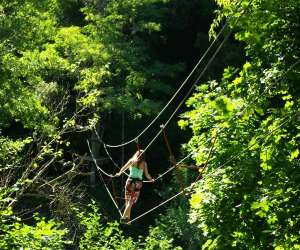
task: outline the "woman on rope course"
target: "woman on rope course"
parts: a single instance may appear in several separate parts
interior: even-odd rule
[[[122,173],[128,169],[130,170],[130,173],[125,185],[125,208],[123,214],[121,218],[121,223],[126,223],[130,221],[131,211],[132,206],[136,203],[140,194],[140,191],[142,187],[143,177],[143,173],[147,179],[153,182],[154,180],[149,173],[148,170],[147,164],[144,159],[143,154],[144,150],[138,150],[128,161],[120,170],[116,175],[116,176],[120,176]]]

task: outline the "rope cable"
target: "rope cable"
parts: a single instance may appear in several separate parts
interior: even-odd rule
[[[201,181],[201,178],[178,193],[161,203],[149,210],[135,218],[129,221],[128,224],[129,224],[139,219],[144,216],[160,207],[174,199],[184,193],[188,194],[185,191],[189,189],[195,185],[197,183]],[[285,124],[289,122],[292,118],[298,114],[299,114],[299,111],[294,114],[288,119],[284,119],[284,122],[283,122],[274,129],[267,134],[267,137],[261,138],[260,139],[264,141],[268,140],[269,137],[280,128]],[[241,155],[242,154],[247,150],[253,147],[256,143],[251,144],[249,145],[238,154],[234,156],[233,156],[228,160],[218,167],[219,169],[222,168],[230,162]],[[177,166],[174,165],[174,166],[164,173],[156,178],[156,180],[160,178],[165,174]],[[177,164],[177,165],[187,158],[191,156],[190,155],[196,151],[197,150],[194,150],[188,155],[180,161]],[[300,60],[299,60],[290,67],[286,73],[292,69],[294,67],[300,62]],[[246,105],[246,106],[241,112],[237,113],[238,116],[246,110],[250,105]],[[263,92],[258,98],[268,89],[267,87]]]
[[[114,165],[116,167],[119,169],[121,169],[121,168],[113,159],[108,150],[106,146],[106,144],[104,144],[98,133],[96,129],[94,128],[95,133],[98,139],[103,145],[105,151],[107,155],[111,161]],[[128,176],[130,176],[125,172],[123,173]],[[97,167],[100,169],[102,169],[99,166]],[[102,170],[99,171],[103,172]],[[115,177],[114,175],[113,177]]]
[[[180,195],[182,193],[187,189],[191,187],[200,180],[198,180],[198,181],[191,184],[191,185],[172,197],[155,207],[143,214],[128,222],[130,223],[138,219],[157,208],[161,206]],[[109,147],[119,147],[124,146],[139,138],[155,121],[169,104],[172,100],[170,100],[168,104],[165,107],[151,123],[141,132],[135,139],[125,143],[118,145],[112,145],[106,144],[102,141],[104,145],[106,145]],[[251,145],[250,145],[240,153],[237,155],[231,158],[219,167],[220,168],[221,168],[240,155],[246,150],[254,146],[255,144]],[[205,72],[217,53],[218,53],[221,47],[219,47],[209,62],[206,66],[202,73]],[[290,119],[284,122],[279,126],[275,129],[269,133],[269,136],[286,123],[293,117],[299,113],[295,113]],[[144,152],[146,151],[162,131],[161,129],[158,133],[146,147]],[[168,120],[166,124],[166,126],[178,110],[181,105],[182,101],[180,104],[172,114]],[[191,88],[186,96],[188,96],[196,83],[202,76],[202,74],[200,74],[196,81]],[[232,31],[229,33],[221,44],[222,45],[228,38]],[[189,157],[193,152],[176,164],[177,165],[185,159]],[[299,61],[292,65],[289,69],[289,70],[299,63]],[[94,162],[98,169],[98,165],[94,158],[93,157]],[[165,173],[165,174],[173,169],[175,165],[166,172]],[[247,105],[241,113],[243,113],[245,109],[251,105]],[[92,154],[89,144],[88,140],[87,142],[91,153]],[[156,179],[161,178],[164,174],[162,174]],[[99,171],[103,172],[103,170],[99,167]],[[108,189],[107,189],[108,193],[111,195]],[[263,91],[264,93],[267,89],[267,88]],[[108,188],[107,187],[105,183],[104,184],[106,188]],[[174,99],[175,97],[176,96],[171,97]],[[109,175],[107,176],[111,177],[113,176]],[[115,204],[117,208],[119,207]],[[112,200],[114,201],[112,197],[111,196]],[[119,210],[118,208],[119,213],[121,214]],[[216,40],[215,38],[214,43]],[[178,91],[177,90],[176,95]],[[218,35],[219,36],[220,32]],[[190,77],[191,73],[189,76]]]
[[[163,131],[163,128],[165,128],[177,112],[181,106],[185,101],[188,97],[192,91],[194,87],[199,80],[203,75],[218,53],[225,42],[229,37],[231,35],[232,31],[230,31],[225,38],[209,61],[206,66],[197,79],[184,97],[183,99],[177,107],[163,126],[161,126],[161,128],[159,131],[145,148],[143,153],[147,152],[146,151],[154,142]],[[238,117],[243,113],[244,113],[246,109],[250,107],[254,102],[255,101],[259,99],[266,91],[270,89],[271,85],[270,87],[265,89],[254,101],[249,103],[246,105],[245,106],[243,110],[238,113],[237,113],[236,117]],[[291,66],[285,73],[284,75],[286,75],[288,71],[289,71],[295,67],[300,61],[299,59],[298,61]],[[222,128],[216,133],[220,133],[221,130],[226,128]],[[234,118],[233,116],[232,120]]]
[[[111,178],[114,178],[118,176],[112,175],[103,170],[98,164],[94,156],[90,147],[89,141],[87,139],[87,143],[89,150],[89,151],[92,157],[94,163],[97,169],[103,174]],[[149,181],[143,180],[143,183],[149,183],[154,181]],[[125,172],[123,173],[128,176],[130,176]]]
[[[164,127],[166,127],[175,115],[179,109],[185,102],[186,100],[190,95],[196,85],[201,77],[202,77],[210,65],[213,61],[220,50],[224,44],[228,39],[232,32],[231,30],[226,36],[213,55],[210,59],[205,67],[202,71],[197,79],[191,87],[187,93],[179,104],[169,118],[164,125]],[[163,129],[160,129],[159,131],[145,148],[143,153],[145,153],[147,149],[151,146],[160,134],[162,133]]]
[[[237,118],[243,114],[246,110],[248,108],[268,90],[270,88],[267,88],[251,102],[246,105],[243,109],[230,119],[231,120],[235,118]],[[175,165],[170,168],[165,172],[164,173],[159,175],[155,180],[159,179],[172,170],[180,163],[194,153],[196,152],[192,151],[189,155]],[[144,151],[147,150],[160,134],[162,131],[161,129],[160,133],[156,134],[156,135],[148,145],[145,149]],[[110,159],[114,162],[111,156],[108,151],[106,151]],[[219,133],[226,128],[222,128],[217,131],[217,133]],[[96,131],[97,138],[98,136],[99,141],[101,141],[101,139]],[[204,144],[210,140],[213,138],[211,138],[207,140],[206,141]],[[125,171],[124,173],[128,176],[128,175]],[[100,169],[99,165],[98,168]],[[105,148],[106,150],[108,149],[106,148]],[[101,169],[100,171],[102,172]],[[145,182],[147,182],[146,180]],[[118,167],[119,169],[119,166]]]
[[[93,128],[96,135],[98,139],[103,145],[105,151],[107,155],[111,161],[114,165],[116,167],[120,169],[120,167],[113,159],[108,150],[106,145],[102,140],[102,139],[99,135],[95,127]]]
[[[135,221],[149,213],[161,206],[172,200],[180,195],[190,188],[195,184],[202,180],[200,179],[198,180],[175,195],[151,209],[142,214],[134,219],[127,223],[131,223]],[[232,157],[224,163],[217,168],[222,168],[234,159],[238,157],[242,154],[247,150],[254,146],[257,143],[253,143],[255,144],[250,145],[238,154]],[[293,115],[288,119],[287,119],[274,129],[267,134],[267,139],[266,139],[267,141],[268,137],[292,119],[295,115],[299,114],[299,112],[297,112]],[[160,178],[173,169],[179,164],[192,155],[196,150],[194,150],[189,154],[172,167],[163,174],[159,175],[155,180],[159,179]],[[105,186],[105,187],[114,203],[118,210],[121,216],[122,216],[121,212],[115,202],[112,196],[105,183],[106,182],[103,182]],[[100,175],[102,179],[103,180],[102,176]]]
[[[152,121],[135,137],[123,143],[114,145],[105,143],[107,147],[113,148],[122,147],[127,145],[135,141],[145,133],[155,122],[168,107],[188,81],[210,51],[225,29],[228,25],[227,21],[223,26],[219,32],[216,37],[202,56],[199,60],[195,66],[180,86],[167,103]]]
[[[97,169],[105,175],[109,177],[113,178],[114,176],[105,172],[104,170],[100,168],[97,162],[97,161],[94,156],[91,149],[89,142],[89,140],[86,140],[90,154],[91,154],[93,161]]]
[[[100,178],[104,185],[110,197],[117,209],[120,215],[121,217],[122,215],[122,214],[112,195],[107,186],[106,183],[103,178],[101,173],[99,173]],[[96,167],[96,168],[106,175],[110,177],[114,177],[108,174],[98,166],[98,164],[95,158],[94,157],[94,156],[90,147],[89,141],[87,140],[86,139],[88,147],[93,160]]]
[[[102,181],[103,182],[106,189],[110,197],[113,202],[113,203],[117,209],[120,216],[122,216],[122,212],[121,211],[116,203],[116,202],[113,197],[105,182],[104,181],[102,176],[100,172],[99,175],[101,177]]]
[[[213,41],[202,56],[189,74],[180,86],[167,103],[161,110],[153,120],[136,136],[134,138],[122,143],[113,145],[114,144],[107,144],[105,143],[108,147],[113,148],[122,147],[127,145],[135,141],[145,133],[154,123],[168,107],[188,81],[194,73],[210,51],[214,45],[218,40],[221,36],[223,32],[227,27],[228,25],[228,21],[225,22],[225,23],[214,39]],[[244,10],[242,13],[237,19],[233,26],[236,25],[236,24],[239,19],[244,13]],[[254,0],[251,0],[247,7],[249,7],[251,3]],[[242,2],[241,0],[237,5],[241,4]],[[199,76],[196,81],[199,81]]]

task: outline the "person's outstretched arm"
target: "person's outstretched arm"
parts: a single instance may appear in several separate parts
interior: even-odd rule
[[[117,176],[119,176],[131,166],[132,166],[133,162],[133,161],[132,157],[120,170],[116,175]]]

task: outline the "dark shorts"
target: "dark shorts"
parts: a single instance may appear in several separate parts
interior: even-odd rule
[[[132,204],[136,203],[138,199],[140,194],[140,190],[142,187],[142,180],[138,179],[136,179],[128,178],[125,185],[125,197],[126,201],[130,202]]]

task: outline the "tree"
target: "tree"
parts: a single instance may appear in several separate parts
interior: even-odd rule
[[[123,2],[111,1],[100,11],[93,5],[82,2],[81,15],[82,19],[72,23],[66,15],[75,2],[54,0],[39,2],[26,0],[5,2],[0,4],[0,61],[1,65],[0,74],[0,113],[1,143],[0,150],[1,176],[0,185],[1,197],[0,204],[1,208],[14,208],[16,214],[31,214],[43,206],[54,213],[56,218],[63,218],[66,226],[70,226],[66,214],[71,214],[72,203],[81,196],[84,189],[79,185],[82,181],[79,176],[89,174],[89,167],[84,160],[84,153],[77,138],[79,131],[87,136],[91,130],[106,113],[117,110],[124,110],[136,118],[156,111],[160,105],[156,97],[158,93],[168,94],[171,88],[168,84],[182,68],[182,64],[169,64],[160,62],[149,53],[149,46],[146,42],[151,33],[159,32],[160,25],[151,1],[136,2],[132,1]],[[21,229],[38,230],[39,224],[33,229],[22,223]],[[5,226],[12,228],[16,225],[7,220]],[[139,9],[128,13],[126,12],[136,5]],[[143,14],[143,8],[149,10],[149,16]],[[129,13],[135,19],[130,20]],[[8,230],[0,233],[8,234]],[[159,5],[164,1],[157,1]],[[11,218],[15,215],[9,214]]]
[[[234,67],[225,68],[222,81],[211,81],[198,87],[197,91],[186,104],[192,109],[183,115],[180,124],[183,128],[191,127],[194,135],[187,146],[191,150],[197,149],[196,162],[201,163],[205,161],[212,137],[217,136],[213,158],[208,167],[203,180],[192,197],[190,221],[198,224],[204,239],[203,249],[298,249],[300,241],[299,236],[299,211],[295,198],[300,192],[298,181],[299,167],[298,155],[299,133],[298,121],[299,117],[299,89],[297,85],[299,77],[299,1],[243,1],[239,4],[226,1],[218,1],[224,15],[233,26],[238,17],[237,24],[233,27],[236,31],[235,38],[245,43],[248,60],[237,75]]]

